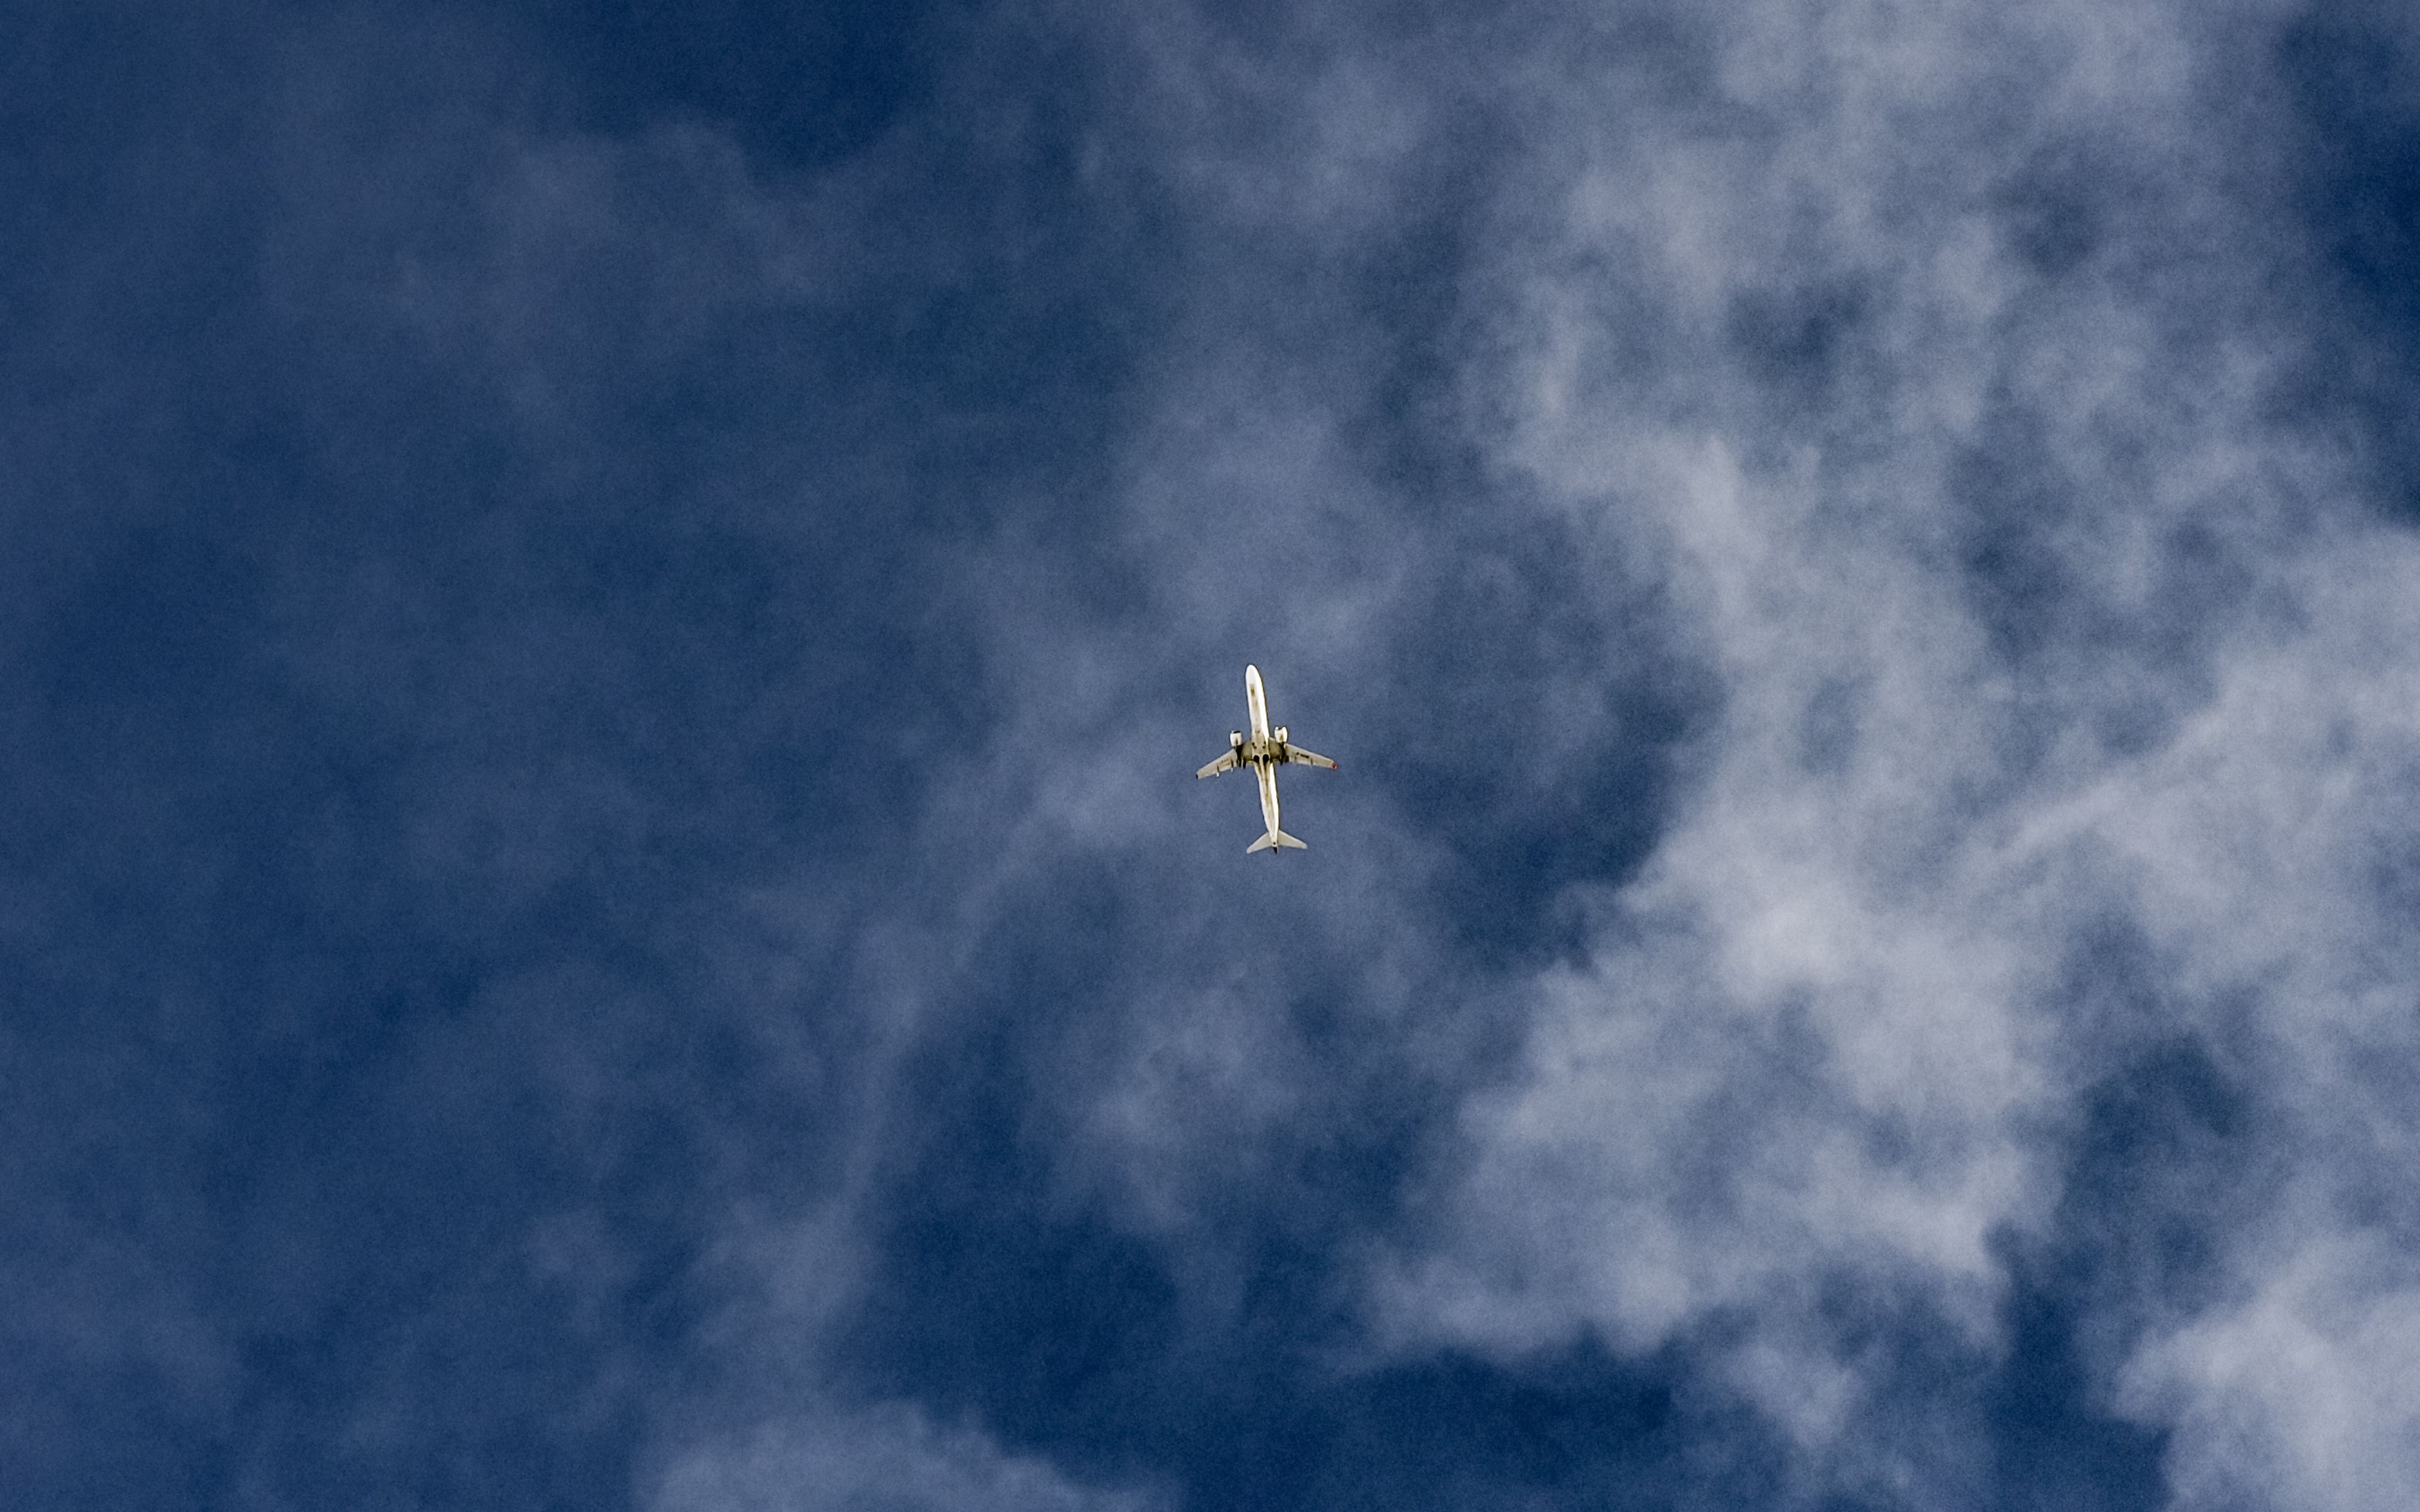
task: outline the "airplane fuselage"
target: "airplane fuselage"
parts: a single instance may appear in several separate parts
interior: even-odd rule
[[[1255,665],[1247,665],[1246,683],[1252,737],[1240,756],[1250,764],[1255,773],[1267,834],[1281,835],[1276,768],[1282,757],[1273,751],[1264,687]]]

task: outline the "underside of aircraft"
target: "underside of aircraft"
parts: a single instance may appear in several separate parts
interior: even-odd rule
[[[1337,770],[1337,762],[1290,743],[1286,727],[1269,725],[1264,687],[1256,666],[1247,666],[1246,686],[1251,730],[1231,732],[1229,749],[1196,772],[1198,780],[1241,767],[1250,767],[1258,779],[1265,832],[1248,847],[1247,854],[1266,850],[1274,854],[1282,849],[1308,849],[1304,842],[1280,829],[1276,768],[1290,764]]]

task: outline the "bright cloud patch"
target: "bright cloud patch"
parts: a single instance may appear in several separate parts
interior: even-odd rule
[[[1597,548],[1607,593],[1653,588],[1721,679],[1721,713],[1697,749],[1695,784],[1636,880],[1591,895],[1588,959],[1536,981],[1527,1058],[1506,1084],[1467,1103],[1450,1216],[1378,1270],[1379,1313],[1401,1337],[1520,1352],[1585,1330],[1630,1352],[1680,1341],[1858,1489],[1924,1499],[1873,1455],[1903,1362],[1874,1347],[1874,1319],[1918,1307],[1952,1349],[1996,1350],[2009,1246],[2048,1242],[2090,1089],[2164,1041],[2205,1043],[2277,1120],[2287,1188],[2308,1195],[2319,1247],[2236,1303],[2137,1295],[2083,1326],[2131,1341],[2130,1408],[2178,1431],[2172,1490],[2188,1506],[2250,1485],[2296,1506],[2384,1506],[2420,1494],[2410,1449],[2409,1291],[2360,1254],[2365,1211],[2408,1240],[2416,1208],[2391,1173],[2415,1137],[2412,854],[2420,843],[2420,556],[2360,498],[2350,458],[2269,414],[2301,339],[2257,294],[2262,266],[2196,263],[2196,237],[2255,234],[2210,188],[2226,176],[2194,140],[2199,66],[2174,16],[1969,13],[1906,30],[1849,7],[1787,19],[1748,11],[1717,52],[1726,116],[1573,128],[1567,217],[1508,238],[1489,269],[1511,355],[1470,375],[1497,466],[1534,482]],[[2093,244],[2051,257],[2014,201],[2079,131],[2145,175],[2144,203],[2070,215]],[[2148,942],[2152,1011],[2113,1019],[2076,980],[2076,964],[2115,929]],[[1609,122],[1634,108],[1575,79],[1573,115]]]
[[[1136,1492],[1089,1489],[1067,1480],[1043,1460],[1006,1453],[978,1431],[939,1429],[910,1407],[896,1406],[853,1413],[837,1412],[767,1426],[750,1436],[691,1451],[669,1468],[651,1504],[655,1512],[1149,1512],[1162,1502]]]

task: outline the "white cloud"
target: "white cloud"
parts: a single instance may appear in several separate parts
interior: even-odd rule
[[[2053,1210],[2087,1088],[2158,1034],[2251,1048],[2296,1188],[2359,1186],[2411,1232],[2411,1199],[2381,1196],[2380,1161],[2412,1149],[2419,1109],[2349,1074],[2363,1057],[2410,1057],[2420,971],[2382,872],[2420,837],[2419,555],[2364,513],[2342,458],[2263,415],[2271,356],[2295,345],[2251,295],[2271,266],[2194,261],[2193,239],[2224,223],[2184,25],[2159,7],[1906,14],[1851,6],[1737,14],[1717,73],[1748,126],[1654,118],[1572,82],[1562,217],[1504,240],[1481,284],[1509,340],[1469,374],[1470,411],[1499,469],[1537,485],[1593,545],[1608,594],[1653,585],[1724,686],[1721,717],[1698,746],[1696,781],[1637,878],[1591,903],[1599,925],[1588,961],[1540,979],[1521,1072],[1465,1106],[1466,1160],[1446,1221],[1377,1269],[1378,1313],[1397,1339],[1519,1351],[1589,1329],[1631,1351],[1688,1338],[1811,1454],[1854,1455],[1859,1400],[1887,1375],[1831,1318],[1839,1285],[1881,1306],[1918,1302],[1960,1348],[1996,1349],[2000,1234],[2039,1234]],[[2352,1276],[2329,1321],[2307,1321],[2304,1281],[2149,1342],[2129,1376],[2138,1412],[2186,1429],[2175,1492],[2188,1505],[2250,1464],[2305,1505],[2380,1506],[2420,1494],[2408,1447],[2369,1457],[2360,1481],[2326,1481],[2304,1410],[2230,1365],[2237,1343],[2291,1336],[2301,1375],[2361,1405],[2344,1432],[2387,1442],[2408,1422],[2395,1341],[2411,1316],[2402,1284]],[[2060,283],[2029,270],[1987,212],[2035,141],[2104,129],[2117,169],[2177,177],[2112,223],[2097,264]],[[1792,377],[1830,374],[1810,416],[1771,393],[1730,338],[1744,300],[1823,287],[1851,289],[1853,313],[1829,353],[1801,352]],[[2115,1025],[2071,1014],[2062,975],[2078,948],[2115,919],[2143,931],[2164,973],[2161,1023]],[[2038,554],[2016,644],[1972,592],[1978,529]],[[1975,471],[2023,472],[2049,501],[1972,512]],[[2026,455],[1983,428],[1994,411],[2037,428]],[[2133,1337],[2162,1322],[2149,1314],[2093,1322]]]
[[[2122,1405],[2145,1418],[2174,1427],[2167,1458],[2174,1506],[2186,1509],[2256,1504],[2292,1512],[2380,1512],[2408,1507],[2420,1482],[2420,1278],[2406,1246],[2323,1223],[2319,1232],[2272,1261],[2241,1300],[2215,1308],[2149,1341],[2124,1371]]]
[[[2162,6],[1773,7],[1726,10],[1702,98],[1553,39],[1471,61],[1449,47],[1243,51],[1186,22],[1137,23],[1122,42],[1148,60],[1137,110],[1197,214],[1332,251],[1402,215],[1435,101],[1502,89],[1538,136],[1507,170],[1469,275],[1463,423],[1494,480],[1583,545],[1605,600],[1661,594],[1676,643],[1720,677],[1720,710],[1689,748],[1690,779],[1643,871],[1582,901],[1593,924],[1586,956],[1514,986],[1530,1026],[1516,1071],[1465,1103],[1435,1219],[1373,1267],[1374,1319],[1392,1344],[1517,1353],[1590,1331],[1628,1352],[1684,1343],[1825,1475],[1906,1501],[1905,1443],[1872,1420],[1893,1365],[1840,1317],[1860,1307],[1920,1319],[1966,1359],[1999,1349],[2000,1240],[2049,1223],[2089,1087],[2153,1038],[2199,1035],[2259,1072],[2315,1233],[2282,1261],[2213,1236],[2250,1291],[2229,1301],[2128,1297],[2093,1327],[2123,1341],[2127,1410],[2178,1429],[2173,1491],[2188,1506],[2246,1486],[2297,1506],[2387,1506],[2420,1494],[2409,1443],[2413,1288],[2360,1225],[2409,1241],[2420,1220],[2381,1172],[2414,1149],[2414,1112],[2359,1064],[2411,1053],[2420,974],[2378,874],[2419,836],[2420,557],[2362,515],[2339,457],[2267,417],[2272,363],[2298,339],[2257,315],[2272,264],[2195,262],[2202,240],[2267,247],[2210,186],[2215,146],[2183,19]],[[1158,412],[1119,463],[1125,513],[1108,546],[1168,635],[1151,647],[1096,625],[1053,544],[977,542],[951,579],[1001,628],[988,670],[1008,716],[978,764],[941,777],[922,833],[973,878],[899,975],[899,996],[937,998],[1013,885],[1068,851],[1114,863],[1178,828],[1200,732],[1171,714],[1170,668],[1248,636],[1318,648],[1325,676],[1376,657],[1421,553],[1454,547],[1451,524],[1403,527],[1346,439],[1356,354],[1312,363],[1211,266],[1185,349],[1141,380]],[[1070,1103],[1045,1118],[1144,1232],[1200,1232],[1220,1183],[1326,1103],[1285,1004],[1188,974],[1203,956],[1180,926],[1152,962],[1109,964],[1131,1011],[1069,1032]],[[812,1391],[759,1429],[691,1443],[662,1474],[659,1507],[1140,1506],[907,1406],[831,1408]],[[1369,849],[1336,861],[1354,899],[1326,924],[1369,972],[1368,1037],[1412,1041],[1425,1003],[1475,989],[1392,908],[1439,843],[1408,816],[1369,812]],[[2083,137],[2105,156],[2098,192],[2158,191],[2102,216],[2068,274],[2041,272],[1993,206],[2039,156]],[[2158,1024],[2086,1021],[2064,996],[2072,952],[2114,919],[2143,933],[2163,979]],[[2036,555],[2009,628],[1976,594],[1978,535]],[[1788,352],[1773,372],[1748,348],[1762,301]],[[1553,687],[1582,726],[1607,717],[1590,687]],[[1973,499],[2011,473],[2043,498]]]
[[[978,1430],[939,1427],[914,1407],[896,1404],[867,1410],[813,1412],[766,1425],[750,1433],[694,1447],[673,1460],[647,1501],[654,1512],[1140,1512],[1163,1504],[1156,1496],[1137,1490],[1092,1489],[1069,1479],[1042,1458],[1007,1453]]]

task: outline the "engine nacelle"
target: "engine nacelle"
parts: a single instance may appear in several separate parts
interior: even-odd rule
[[[1272,738],[1275,743],[1281,746],[1287,742],[1288,734],[1286,727],[1280,726],[1272,732]]]
[[[1231,732],[1231,749],[1240,749],[1244,742],[1244,736],[1240,731]]]

